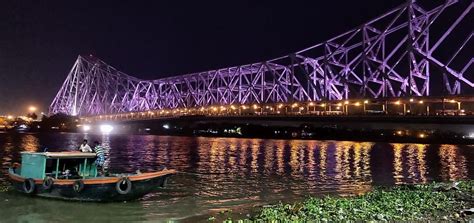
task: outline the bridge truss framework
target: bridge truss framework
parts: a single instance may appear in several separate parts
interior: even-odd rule
[[[410,96],[430,96],[434,90],[449,95],[466,94],[474,89],[472,46],[472,27],[474,2],[470,0],[466,1],[446,0],[441,4],[428,10],[413,0],[411,0],[354,29],[321,43],[289,55],[262,62],[154,80],[142,80],[121,72],[100,60],[91,56],[79,56],[62,86],[50,106],[50,114],[63,113],[71,115],[96,115],[175,108],[186,108],[221,105],[260,103],[281,103],[300,101],[328,101],[361,98],[386,98]],[[437,86],[432,79],[434,75],[439,76],[442,83]],[[440,21],[445,13],[449,18]]]

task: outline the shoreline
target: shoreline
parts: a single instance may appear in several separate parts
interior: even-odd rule
[[[252,133],[245,134],[229,133],[224,133],[224,130],[221,130],[216,133],[205,132],[196,133],[196,130],[175,131],[173,132],[141,132],[119,133],[114,133],[111,135],[146,135],[169,136],[223,138],[237,138],[260,139],[287,140],[317,140],[340,141],[369,142],[402,143],[429,144],[442,144],[465,145],[474,145],[474,138],[463,138],[453,134],[432,134],[421,138],[416,136],[401,136],[396,133],[400,131],[390,130],[370,130],[368,131],[322,128],[317,129],[318,133],[312,132],[306,132],[306,135],[301,134],[302,129],[294,128],[284,128],[284,130],[276,130],[282,133],[277,135],[268,134],[268,132],[257,127],[253,129]],[[0,134],[29,134],[56,133],[60,134],[65,133],[85,133],[78,131],[30,131],[26,132],[4,131],[0,131]],[[417,133],[420,134],[427,135],[430,133]],[[293,134],[297,132],[296,136]]]
[[[474,123],[474,116],[439,116],[434,117],[428,116],[358,116],[354,115],[344,116],[310,116],[306,115],[292,116],[205,116],[201,115],[187,116],[173,116],[169,117],[131,120],[97,120],[93,122],[81,121],[75,117],[64,115],[55,115],[30,124],[29,128],[24,129],[18,128],[11,128],[6,132],[36,132],[40,133],[49,132],[68,132],[98,134],[109,134],[101,131],[102,126],[108,126],[111,134],[166,135],[173,136],[206,137],[226,137],[272,139],[296,139],[381,142],[400,143],[443,144],[474,145],[474,133],[472,127]]]
[[[377,187],[365,194],[346,197],[335,196],[315,197],[309,197],[302,201],[291,203],[281,203],[260,207],[243,218],[228,211],[224,211],[208,218],[209,222],[224,222],[228,223],[235,222],[316,222],[365,221],[427,221],[431,220],[440,221],[469,221],[474,220],[474,179],[456,182],[404,185],[389,187]]]

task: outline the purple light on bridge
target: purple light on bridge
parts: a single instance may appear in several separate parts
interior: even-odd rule
[[[434,89],[431,77],[433,70],[438,70],[443,79],[442,90],[451,95],[459,95],[474,88],[474,81],[471,73],[473,60],[471,51],[467,56],[461,52],[465,49],[472,49],[472,31],[458,41],[453,41],[449,37],[455,34],[466,18],[472,17],[473,2],[462,5],[462,9],[449,15],[455,17],[449,25],[443,28],[439,23],[439,17],[462,2],[447,0],[443,4],[431,9],[425,9],[414,1],[405,3],[370,21],[354,29],[323,42],[286,56],[262,62],[154,80],[141,80],[121,72],[97,58],[79,56],[62,86],[50,106],[49,114],[62,113],[73,115],[96,115],[175,108],[186,108],[219,105],[316,101],[326,101],[359,98],[385,98],[407,96],[430,96],[430,91]],[[448,59],[436,57],[437,53],[443,47],[451,49]]]

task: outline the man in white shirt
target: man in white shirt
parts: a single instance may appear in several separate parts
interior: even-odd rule
[[[88,141],[86,140],[85,139],[81,145],[80,144],[79,150],[82,152],[92,152],[92,150],[90,146],[88,145]]]

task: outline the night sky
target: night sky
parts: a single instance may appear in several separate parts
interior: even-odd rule
[[[125,2],[111,1],[24,1],[9,0],[0,2],[0,114],[25,114],[29,105],[35,105],[45,112],[67,75],[71,67],[79,54],[87,55],[92,54],[125,73],[144,79],[151,79],[261,61],[288,54],[320,42],[350,29],[404,2],[403,0],[374,0],[356,1],[342,0],[320,1],[176,1],[140,1],[129,1]]]

